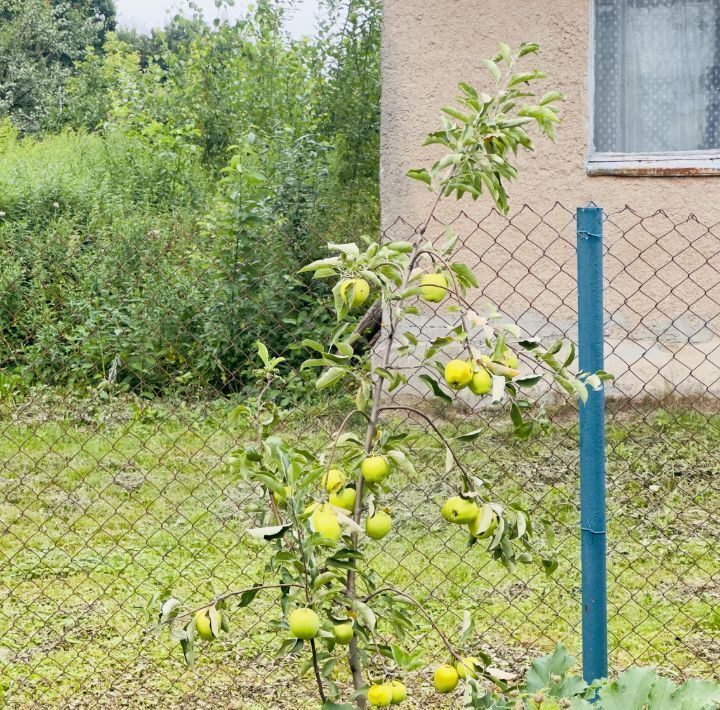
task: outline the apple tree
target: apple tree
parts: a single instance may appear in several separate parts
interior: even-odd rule
[[[441,145],[443,154],[432,166],[409,171],[409,176],[425,184],[431,196],[428,215],[411,240],[328,244],[329,255],[304,267],[303,272],[331,281],[337,324],[327,343],[307,338],[298,345],[309,353],[302,367],[317,372],[316,389],[353,385],[354,403],[326,450],[317,452],[288,441],[280,433],[281,410],[267,395],[282,377],[284,363],[258,344],[260,395],[235,413],[255,430],[254,440],[236,452],[229,464],[244,480],[262,487],[266,504],[260,525],[247,533],[268,543],[267,575],[272,581],[225,592],[196,609],[186,609],[176,598],[164,601],[159,620],[181,644],[187,663],[193,663],[201,641],[210,641],[229,629],[233,613],[250,605],[259,593],[278,597],[281,620],[274,625],[285,634],[278,653],[302,659],[304,670],[313,672],[323,709],[402,704],[408,693],[402,676],[422,663],[406,644],[418,627],[431,628],[447,658],[433,673],[436,691],[450,694],[462,682],[466,707],[489,707],[493,689],[512,692],[509,682],[486,655],[470,657],[462,649],[474,631],[469,615],[455,643],[421,604],[405,591],[380,582],[365,557],[377,542],[394,532],[388,505],[393,498],[393,471],[415,472],[407,433],[392,433],[380,424],[384,417],[406,415],[423,420],[446,451],[446,475],[456,477],[456,491],[437,512],[449,525],[463,526],[471,543],[484,545],[494,559],[507,566],[540,563],[549,574],[557,567],[526,509],[515,503],[506,506],[454,451],[453,444],[425,412],[393,402],[392,393],[406,382],[407,374],[393,366],[393,353],[416,356],[423,371],[420,375],[435,396],[450,400],[450,391],[468,390],[471,397],[505,401],[516,435],[529,437],[535,425],[528,393],[543,375],[554,379],[570,394],[584,400],[590,387],[599,388],[607,374],[576,372],[574,344],[559,341],[549,346],[522,336],[517,326],[493,311],[478,313],[468,299],[469,289],[482,288],[471,269],[455,257],[457,236],[448,224],[443,245],[437,246],[426,239],[426,231],[442,199],[488,196],[502,212],[509,210],[506,185],[516,177],[515,155],[533,150],[532,131],[552,140],[559,120],[559,91],[536,92],[544,73],[521,66],[540,50],[537,44],[522,43],[515,51],[501,43],[496,57],[485,61],[490,79],[487,93],[462,82],[457,106],[443,107],[442,127],[426,136],[425,144]],[[406,319],[419,314],[421,301],[447,310],[456,324],[429,343],[420,343]],[[368,304],[379,301],[383,314],[382,338],[374,353],[364,352],[356,326]],[[336,681],[345,658],[353,688],[346,692]],[[541,374],[523,371],[517,352],[538,364]],[[458,438],[474,440],[478,431]]]

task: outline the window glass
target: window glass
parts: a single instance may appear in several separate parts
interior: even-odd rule
[[[645,153],[708,150],[720,148],[720,0],[595,0],[594,148],[596,152]]]

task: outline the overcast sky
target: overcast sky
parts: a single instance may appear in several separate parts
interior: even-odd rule
[[[155,27],[161,27],[180,9],[185,8],[187,14],[187,3],[182,0],[116,0],[119,24],[124,27],[132,27],[144,32],[148,31]],[[287,26],[290,32],[296,37],[312,34],[315,26],[315,21],[318,11],[318,0],[297,0],[293,13],[289,16]],[[235,7],[224,10],[222,16],[232,20],[243,15],[251,2],[247,0],[236,0]],[[218,16],[218,11],[213,0],[194,0],[196,4],[202,7],[206,19],[211,20]]]

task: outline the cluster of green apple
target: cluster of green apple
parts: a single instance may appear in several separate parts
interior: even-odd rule
[[[435,688],[439,693],[446,694],[454,691],[460,680],[466,680],[469,678],[477,678],[477,671],[481,664],[477,658],[473,657],[467,657],[456,660],[452,665],[447,663],[441,665],[435,670],[433,679]]]
[[[478,538],[485,538],[490,537],[497,527],[499,520],[499,514],[495,507],[487,503],[480,507],[472,496],[455,495],[447,499],[441,507],[441,515],[445,521],[466,527],[471,536]]]
[[[519,362],[516,353],[506,347],[505,351],[499,361],[495,362],[485,355],[481,356],[477,361],[454,359],[446,364],[444,373],[445,381],[452,389],[458,391],[466,387],[475,395],[481,396],[490,392],[492,388],[492,374],[496,373],[509,380],[520,374],[518,369]]]
[[[443,273],[422,274],[419,278],[419,293],[424,300],[431,303],[440,303],[444,300],[450,289],[447,277]],[[370,286],[367,280],[361,277],[344,279],[340,286],[340,294],[352,310],[357,309],[365,303],[370,293]]]
[[[509,380],[519,374],[517,355],[506,347],[501,359],[496,363],[486,356],[482,356],[478,361],[454,359],[447,363],[444,374],[446,383],[453,389],[457,391],[467,387],[477,396],[488,394],[492,388],[492,372],[497,371]],[[413,277],[418,283],[417,289],[421,298],[427,302],[437,304],[443,301],[451,289],[447,276],[441,272],[423,274]],[[370,285],[364,278],[358,277],[341,280],[340,293],[350,309],[354,310],[362,306],[370,296]]]
[[[288,622],[291,634],[296,638],[307,641],[314,639],[320,631],[321,625],[321,619],[315,611],[309,607],[295,608],[288,616]],[[368,690],[368,700],[371,706],[381,707],[401,704],[407,697],[407,691],[405,685],[400,681],[396,679],[391,681],[372,685]],[[332,632],[335,643],[341,645],[349,645],[354,635],[353,621],[333,624]]]
[[[348,478],[342,470],[334,468],[329,470],[323,475],[322,482],[327,496],[327,501],[310,503],[305,509],[305,515],[309,517],[312,530],[331,542],[339,542],[343,532],[339,513],[353,514],[357,495],[355,487],[348,485]],[[360,470],[366,482],[377,484],[383,482],[390,474],[391,468],[387,458],[381,454],[364,458],[360,466]],[[380,540],[388,534],[392,526],[392,519],[387,508],[376,510],[365,519],[365,532],[371,539]],[[282,494],[274,493],[275,504],[283,505],[292,493],[292,486],[285,486]]]

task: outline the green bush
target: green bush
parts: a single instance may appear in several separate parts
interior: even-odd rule
[[[197,385],[232,391],[245,387],[258,338],[293,358],[287,346],[310,318],[319,327],[331,319],[322,299],[323,287],[295,275],[301,265],[321,254],[326,242],[342,241],[346,235],[378,230],[378,189],[379,3],[349,1],[328,3],[333,21],[322,27],[318,39],[293,41],[284,33],[282,8],[264,0],[242,21],[210,28],[199,20],[178,20],[149,38],[109,33],[103,45],[89,49],[72,67],[60,110],[54,110],[45,125],[57,132],[21,138],[9,120],[0,121],[0,366],[33,382],[94,386],[103,381],[150,392]]]

